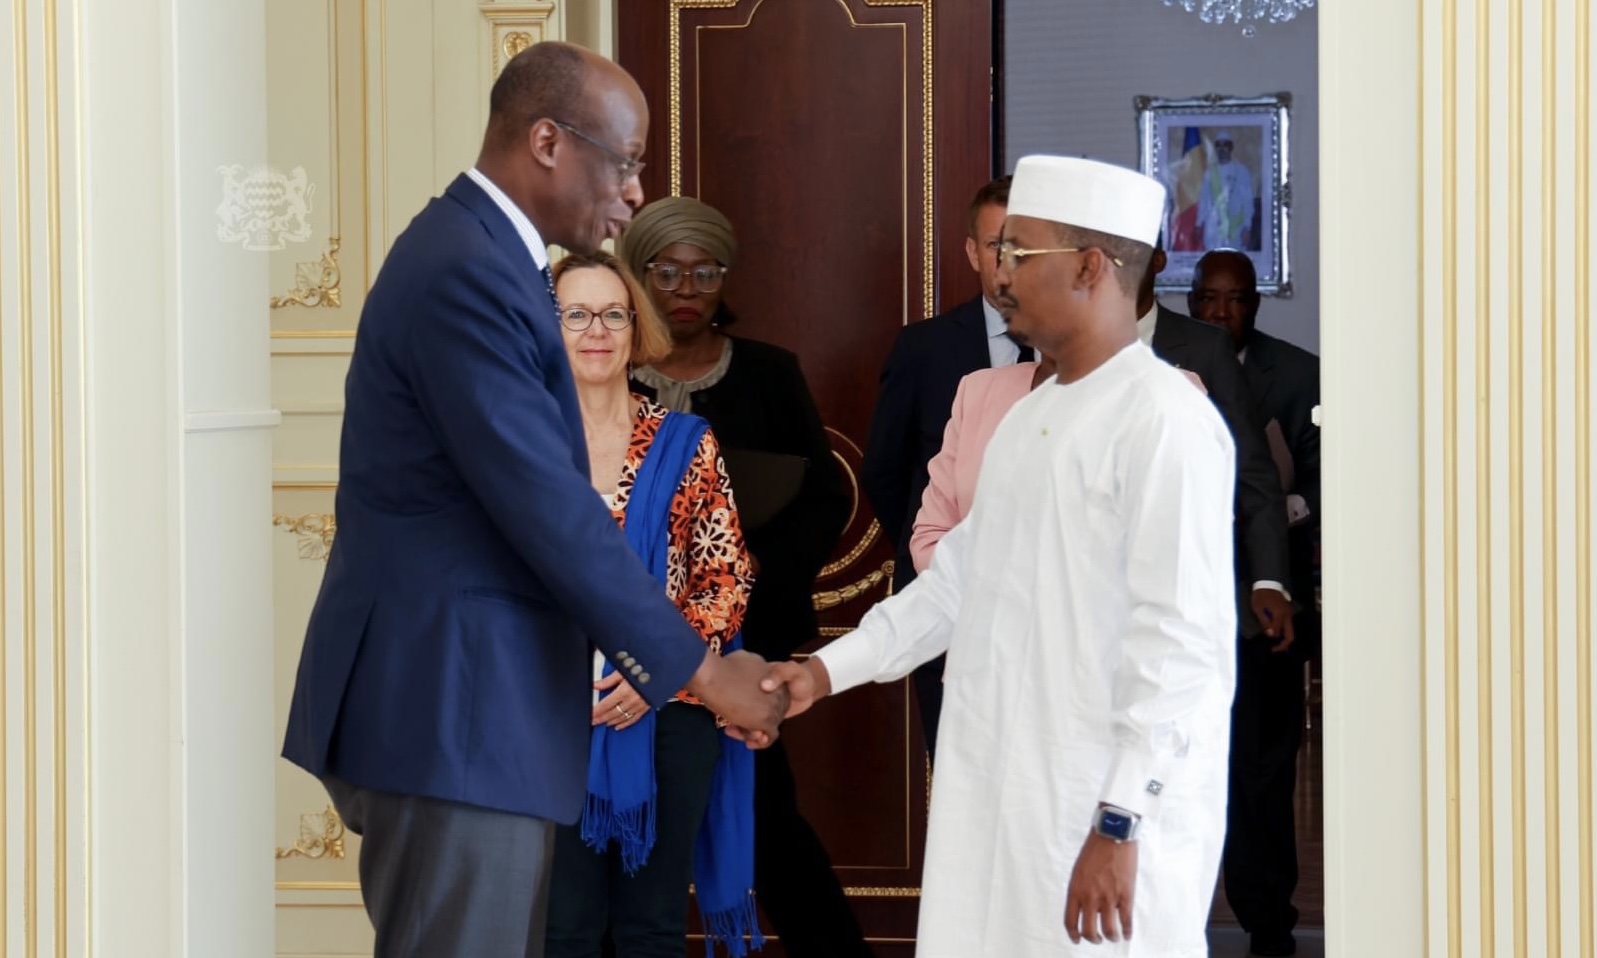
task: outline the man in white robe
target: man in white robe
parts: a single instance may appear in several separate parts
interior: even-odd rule
[[[1255,195],[1253,179],[1247,167],[1233,158],[1234,141],[1229,131],[1222,131],[1214,137],[1212,161],[1206,172],[1198,199],[1199,221],[1203,228],[1204,249],[1257,249],[1251,228]]]
[[[1210,404],[1192,402],[1191,383],[1137,340],[1135,293],[1160,225],[1164,188],[1132,171],[1079,159],[1027,157],[1017,167],[1005,231],[1002,304],[1014,335],[1058,360],[1058,374],[1012,407],[988,445],[971,513],[942,539],[926,574],[867,614],[858,629],[804,662],[775,664],[766,686],[787,682],[795,715],[823,696],[871,681],[894,681],[946,650],[948,656],[937,774],[934,779],[917,946],[918,958],[1057,958],[1075,955],[1188,958],[1207,955],[1205,928],[1223,841],[1236,622],[1232,557],[1233,447],[1227,428]]]

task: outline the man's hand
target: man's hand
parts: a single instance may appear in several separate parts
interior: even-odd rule
[[[1116,843],[1094,832],[1088,836],[1074,867],[1068,889],[1064,917],[1066,933],[1073,943],[1079,944],[1084,938],[1094,944],[1131,938],[1134,890],[1138,855],[1136,842]]]
[[[1291,603],[1283,593],[1274,588],[1253,589],[1251,596],[1251,606],[1266,635],[1272,638],[1280,637],[1281,641],[1272,647],[1273,653],[1287,650],[1294,642],[1293,614]]]
[[[761,683],[761,689],[773,692],[785,686],[790,699],[785,718],[790,718],[806,711],[817,701],[831,693],[831,683],[829,674],[823,662],[817,657],[811,656],[804,664],[793,661],[774,663]]]
[[[689,683],[688,690],[729,723],[728,734],[743,741],[752,748],[764,747],[775,741],[780,723],[788,706],[788,693],[784,686],[768,691],[761,689],[761,680],[767,673],[768,665],[759,655],[740,650],[722,656],[710,651]]]

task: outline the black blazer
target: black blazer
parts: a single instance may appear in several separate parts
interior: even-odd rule
[[[1295,482],[1291,491],[1303,497],[1310,511],[1309,520],[1289,530],[1289,550],[1294,580],[1304,592],[1313,579],[1314,531],[1320,521],[1320,429],[1312,423],[1312,410],[1319,401],[1319,359],[1314,354],[1274,337],[1255,331],[1250,339],[1242,368],[1261,422],[1278,421],[1293,461]],[[1300,597],[1300,604],[1308,606],[1307,595]]]
[[[1238,475],[1237,489],[1239,593],[1246,598],[1253,582],[1273,579],[1292,589],[1287,543],[1287,520],[1285,500],[1279,473],[1270,454],[1262,423],[1258,418],[1229,334],[1222,327],[1207,325],[1159,305],[1152,347],[1157,356],[1173,366],[1195,372],[1202,380],[1212,400],[1232,432],[1236,448]],[[1241,602],[1239,624],[1247,634],[1256,629],[1247,601]]]
[[[881,374],[879,390],[860,473],[863,489],[888,539],[896,547],[895,589],[901,589],[915,578],[907,544],[928,480],[928,463],[940,450],[959,382],[967,374],[991,365],[982,301],[979,296],[942,314],[902,328]]]
[[[785,349],[755,340],[733,337],[733,351],[728,370],[720,382],[692,394],[692,412],[708,421],[722,449],[779,453],[803,457],[808,463],[796,498],[759,529],[746,530],[746,543],[759,565],[743,625],[744,647],[771,660],[785,659],[818,636],[818,623],[812,600],[814,582],[836,545],[852,507],[821,420],[796,356]],[[630,384],[636,392],[654,398],[655,390],[635,380]],[[729,467],[729,477],[736,497],[739,478]]]
[[[1312,410],[1319,401],[1319,358],[1310,352],[1270,335],[1255,331],[1249,340],[1243,366],[1244,376],[1261,422],[1278,421],[1293,459],[1296,482],[1292,491],[1305,499],[1314,518],[1318,519],[1320,506],[1320,465],[1319,428],[1312,423]]]

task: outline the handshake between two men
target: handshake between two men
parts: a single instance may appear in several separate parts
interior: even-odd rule
[[[781,721],[805,711],[830,692],[830,679],[825,667],[817,657],[802,664],[792,661],[769,663],[756,654],[739,650],[724,655],[708,654],[688,686],[689,690],[728,722],[727,734],[743,742],[752,750],[766,747],[775,742]]]

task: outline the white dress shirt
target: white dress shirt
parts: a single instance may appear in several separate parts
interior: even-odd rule
[[[984,296],[981,302],[985,323],[991,368],[998,368],[1015,364],[1019,360],[1021,348],[1018,343],[1007,335],[1008,327],[1001,314]]]
[[[503,191],[478,169],[472,168],[465,174],[481,188],[508,217],[527,248],[536,266],[541,270],[549,266],[548,250],[536,228],[527,216]]]

